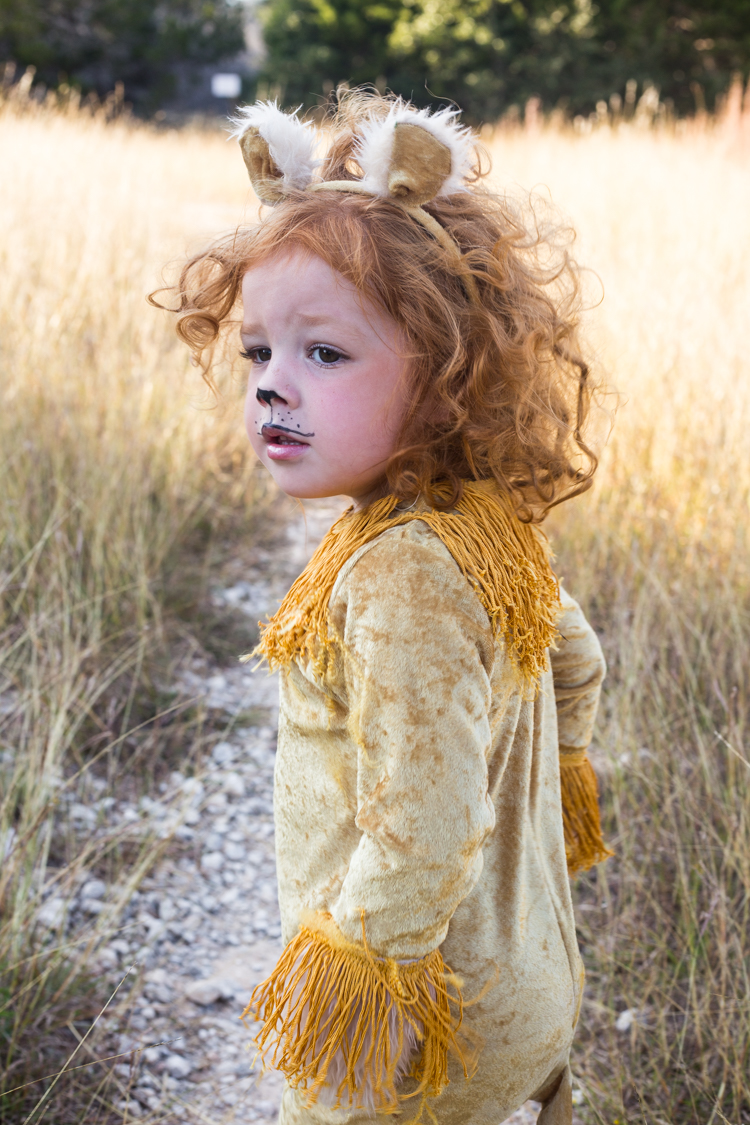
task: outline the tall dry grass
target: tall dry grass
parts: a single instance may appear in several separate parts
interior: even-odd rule
[[[750,146],[736,96],[723,121],[650,129],[647,120],[616,129],[602,117],[587,133],[530,117],[527,130],[507,127],[487,136],[497,184],[546,189],[579,230],[577,254],[592,270],[587,319],[599,366],[621,397],[594,491],[557,512],[551,524],[562,572],[601,632],[610,668],[597,737],[605,820],[618,856],[574,885],[589,985],[573,1063],[585,1098],[577,1111],[586,1125],[632,1121],[674,1125],[750,1123],[750,754],[747,745],[750,586],[748,544],[750,372],[743,345],[750,290],[745,260],[750,233]],[[134,881],[150,857],[143,840],[127,859],[105,837],[83,854],[75,838],[62,843],[53,818],[56,795],[82,771],[108,769],[112,779],[146,764],[124,754],[122,736],[159,707],[144,690],[150,660],[174,607],[170,592],[194,588],[211,564],[211,542],[248,522],[263,503],[232,400],[224,413],[207,411],[198,379],[161,315],[143,303],[162,262],[239,221],[251,202],[241,161],[219,133],[163,132],[70,109],[36,109],[27,101],[0,112],[0,138],[7,174],[0,206],[3,230],[0,278],[2,585],[2,840],[15,845],[2,867],[0,1034],[8,1087],[45,1062],[24,1068],[30,1043],[46,1042],[81,1000],[86,957],[63,947],[63,929],[42,934],[37,922],[51,883],[80,878],[81,868],[129,863]],[[98,1120],[82,1105],[56,1110],[56,1120]],[[150,742],[150,754],[163,753],[164,730]],[[19,1108],[6,1102],[5,1121]]]
[[[189,242],[237,223],[252,193],[221,133],[162,134],[66,103],[38,107],[20,88],[0,105],[3,190],[0,199],[0,396],[0,857],[0,1092],[54,1069],[72,1040],[70,1022],[94,1012],[101,996],[85,975],[100,936],[117,925],[117,911],[160,850],[152,840],[97,825],[83,838],[61,815],[68,797],[91,803],[129,784],[136,799],[166,747],[188,758],[202,737],[198,720],[179,724],[159,690],[155,661],[164,659],[168,622],[197,604],[221,537],[248,534],[268,495],[251,458],[236,409],[214,410],[164,314],[146,305],[146,294],[159,284],[162,263],[183,255]],[[70,943],[64,904],[76,886],[94,874],[118,885],[117,902]],[[26,1094],[0,1100],[0,1121],[20,1120],[29,1104]],[[83,1120],[70,1106],[59,1119]]]

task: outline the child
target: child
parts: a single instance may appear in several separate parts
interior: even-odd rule
[[[271,210],[255,228],[239,231],[189,262],[181,275],[178,331],[208,371],[211,348],[243,297],[242,352],[250,364],[246,422],[252,447],[284,492],[296,497],[351,496],[354,505],[337,521],[262,633],[258,652],[282,674],[275,807],[279,892],[285,950],[272,976],[256,990],[248,1010],[262,1025],[256,1041],[286,1079],[280,1125],[367,1121],[376,1111],[414,1122],[425,1112],[443,1125],[498,1125],[530,1097],[541,1100],[543,1125],[571,1122],[569,1052],[581,1003],[582,973],[567,873],[603,860],[594,775],[586,758],[605,666],[599,645],[576,602],[557,584],[538,522],[550,507],[588,488],[597,461],[581,437],[590,392],[561,286],[572,266],[544,273],[527,232],[506,204],[479,187],[471,136],[447,109],[432,115],[399,101],[356,92],[344,98],[329,125],[329,152],[317,161],[313,128],[265,103],[240,110],[236,130],[254,188]]]

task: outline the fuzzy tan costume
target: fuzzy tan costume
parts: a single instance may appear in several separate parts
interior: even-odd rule
[[[293,590],[266,636],[265,651],[281,665],[284,639],[298,655],[283,668],[275,798],[279,892],[286,954],[273,978],[255,994],[252,1010],[267,1021],[260,1038],[289,1078],[280,1124],[370,1121],[355,1092],[368,1060],[378,1088],[377,1107],[410,1122],[428,1107],[442,1125],[497,1125],[534,1093],[551,1097],[546,1121],[563,1123],[571,1116],[567,1059],[580,1005],[583,971],[576,944],[563,829],[559,755],[572,760],[575,774],[590,738],[605,666],[598,642],[577,604],[562,590],[555,627],[543,621],[552,597],[548,569],[535,532],[514,520],[518,543],[485,544],[485,580],[505,562],[508,576],[521,584],[515,595],[542,624],[540,635],[557,628],[557,648],[542,654],[535,676],[523,673],[535,642],[520,616],[493,619],[465,543],[480,510],[500,521],[514,519],[488,486],[472,485],[454,517],[423,511],[402,514],[392,501],[381,502],[380,512],[344,517]],[[335,577],[327,607],[328,638],[294,631],[289,624],[311,618],[304,596],[325,585],[323,563],[351,546],[346,534],[355,528],[360,539],[378,532],[352,552]],[[395,1055],[388,1055],[388,1019],[416,1029],[421,1051],[405,1081],[394,1080]],[[319,1104],[329,1060],[342,1045],[351,1062],[349,1083],[337,1070],[337,1091],[347,1111]],[[454,1039],[461,995],[468,1043]],[[607,854],[601,844],[588,863]],[[309,992],[300,995],[301,969]],[[310,1012],[320,1021],[311,1035]],[[444,981],[443,963],[455,974]]]

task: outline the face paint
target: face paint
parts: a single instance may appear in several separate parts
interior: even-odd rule
[[[274,400],[285,404],[284,398],[272,389],[268,390],[259,387],[256,391],[256,400],[268,406],[271,411],[271,420],[260,425],[257,433],[266,439],[278,432],[289,433],[300,438],[307,438],[316,436],[314,432],[302,432],[299,424],[293,429],[280,423],[275,423],[273,419]],[[287,411],[287,417],[292,420],[292,413]]]
[[[265,436],[268,431],[279,431],[292,434],[296,437],[306,438],[315,436],[315,432],[306,433],[301,431],[298,425],[295,431],[289,427],[273,423],[264,423],[260,429],[261,436]]]

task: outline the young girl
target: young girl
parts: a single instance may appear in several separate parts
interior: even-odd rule
[[[381,1112],[413,1122],[425,1114],[444,1125],[498,1125],[530,1097],[541,1101],[543,1125],[571,1121],[569,1052],[580,1007],[584,975],[577,945],[567,872],[604,860],[593,773],[586,757],[605,668],[599,644],[578,606],[554,578],[546,539],[536,526],[550,507],[586,489],[597,464],[581,435],[590,393],[561,284],[573,274],[566,260],[554,275],[539,266],[539,246],[504,202],[479,187],[472,140],[451,109],[430,115],[398,100],[356,93],[345,98],[327,127],[328,152],[316,160],[314,130],[268,103],[240,110],[236,128],[253,187],[270,209],[260,223],[216,244],[185,266],[179,287],[180,333],[208,372],[212,346],[242,300],[241,352],[250,363],[246,421],[252,447],[283,491],[298,498],[346,494],[353,499],[263,631],[258,651],[282,676],[275,807],[279,892],[285,949],[272,976],[257,989],[247,1012],[261,1023],[256,1042],[286,1078],[281,1125],[364,1121]]]

